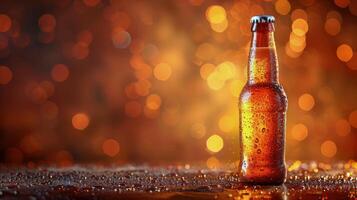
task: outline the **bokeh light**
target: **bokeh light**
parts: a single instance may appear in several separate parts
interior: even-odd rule
[[[306,20],[301,18],[297,18],[299,19],[294,20],[292,24],[292,31],[298,36],[303,36],[307,33],[308,29],[309,29],[308,24]]]
[[[209,75],[214,71],[215,67],[213,64],[207,63],[203,65],[202,65],[200,69],[200,74],[202,78],[202,79],[206,80]]]
[[[72,124],[74,128],[79,130],[83,130],[87,128],[90,122],[90,119],[88,115],[84,113],[78,113],[74,115],[73,114],[72,120]]]
[[[340,44],[342,45],[339,45],[336,51],[337,56],[340,60],[344,62],[348,62],[352,57],[353,55],[353,51],[351,47],[349,45],[345,44]]]
[[[294,125],[291,132],[292,132],[292,136],[295,140],[299,141],[303,141],[308,135],[308,131],[307,127],[303,124],[299,123],[299,124]]]
[[[69,71],[67,66],[63,64],[57,64],[52,68],[51,75],[51,76],[54,81],[61,82],[65,81],[68,77],[69,75]]]
[[[350,0],[334,0],[334,3],[338,6],[342,8],[346,8],[350,3]]]
[[[131,37],[129,33],[123,30],[122,31],[120,27],[119,29],[115,29],[112,34],[112,39],[113,43],[116,48],[126,48],[130,45],[131,41]]]
[[[221,165],[219,160],[214,156],[211,156],[211,157],[207,159],[206,164],[209,169],[215,169],[220,168],[220,164]]]
[[[167,63],[161,63],[157,65],[156,65],[153,71],[153,73],[156,79],[160,80],[161,81],[165,81],[169,79],[172,73],[172,69],[170,65]]]
[[[41,31],[46,32],[53,32],[56,26],[56,20],[54,16],[50,14],[45,14],[41,16],[38,21],[39,29],[40,27]]]
[[[226,13],[225,9],[221,6],[217,5],[213,5],[209,7],[208,7],[206,11],[206,17],[209,22],[213,24],[220,24],[226,21]]]
[[[206,144],[206,146],[208,150],[214,153],[216,153],[222,150],[222,149],[224,145],[223,139],[218,135],[215,134],[211,136],[207,139]]]
[[[289,1],[287,0],[277,0],[275,3],[275,8],[276,12],[282,15],[286,15],[290,12],[291,6]]]
[[[155,110],[159,109],[161,104],[161,100],[160,96],[155,94],[152,94],[148,96],[146,100],[146,104],[147,108],[152,109],[150,110]]]
[[[301,9],[294,9],[296,10],[292,11],[291,16],[291,20],[293,21],[300,18],[306,20],[308,19],[308,16],[305,10]]]
[[[12,79],[13,75],[12,71],[6,66],[0,66],[0,84],[4,85],[9,83]]]
[[[69,166],[83,162],[105,162],[126,163],[135,162],[160,163],[164,160],[168,162],[204,163],[208,168],[215,169],[239,160],[239,130],[238,97],[247,80],[248,61],[251,39],[250,16],[269,13],[275,17],[275,44],[278,54],[279,80],[288,95],[289,107],[287,112],[286,141],[286,160],[301,160],[293,164],[291,170],[300,166],[303,160],[330,161],[334,160],[357,159],[355,150],[357,123],[356,87],[357,59],[355,18],[357,14],[357,1],[345,0],[322,1],[312,0],[251,0],[233,1],[189,0],[184,3],[180,1],[148,1],[138,2],[91,0],[61,1],[34,1],[30,3],[19,3],[15,1],[5,1],[1,3],[0,21],[0,138],[0,162],[31,166],[39,164],[55,164],[61,166]]]
[[[337,148],[336,144],[332,141],[331,140],[328,140],[324,141],[321,145],[321,151],[322,155],[326,156],[326,157],[330,158],[335,156],[337,152]]]
[[[315,100],[313,96],[310,94],[306,93],[302,95],[301,95],[298,100],[298,104],[301,109],[305,111],[309,111],[313,108],[315,104]]]
[[[104,141],[102,147],[103,153],[111,157],[114,157],[115,156],[119,153],[120,149],[119,143],[114,139],[108,139]]]
[[[0,14],[0,32],[6,32],[10,30],[12,23],[11,19],[8,15],[2,14]]]

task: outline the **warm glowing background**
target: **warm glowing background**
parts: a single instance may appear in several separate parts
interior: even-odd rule
[[[357,0],[299,0],[213,1],[209,0],[137,1],[93,0],[56,0],[24,1],[2,0],[0,6],[0,162],[32,165],[49,163],[62,165],[93,162],[144,163],[188,163],[205,162],[209,168],[231,163],[239,159],[237,105],[239,93],[246,80],[246,72],[250,35],[249,17],[259,14],[273,14],[276,18],[276,39],[280,65],[280,78],[289,98],[286,159],[329,161],[357,159],[357,39]]]

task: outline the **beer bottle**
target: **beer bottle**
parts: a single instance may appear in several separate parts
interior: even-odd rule
[[[251,18],[251,26],[252,36],[248,66],[248,80],[241,92],[239,99],[239,115],[240,123],[239,127],[240,135],[240,154],[239,175],[241,182],[257,184],[280,184],[284,182],[286,176],[285,155],[285,134],[287,102],[287,98],[283,89],[278,80],[278,63],[274,37],[274,26],[275,18],[271,16],[262,15],[264,16],[255,16]]]

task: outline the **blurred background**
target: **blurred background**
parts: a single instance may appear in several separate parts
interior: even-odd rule
[[[275,35],[280,66],[280,80],[288,95],[289,105],[286,138],[286,160],[313,160],[327,162],[357,159],[357,0],[258,0],[218,1],[206,0],[140,1],[108,0],[44,0],[32,1],[2,0],[0,6],[0,163],[32,166],[47,164],[66,166],[78,163],[147,163],[151,164],[174,163],[188,164],[203,163],[210,168],[224,166],[239,160],[238,121],[238,96],[246,80],[246,72],[250,40],[250,16],[269,13],[277,18]]]

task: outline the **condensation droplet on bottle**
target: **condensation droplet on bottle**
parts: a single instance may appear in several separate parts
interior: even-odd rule
[[[261,153],[261,149],[258,149],[257,152],[259,155]]]

